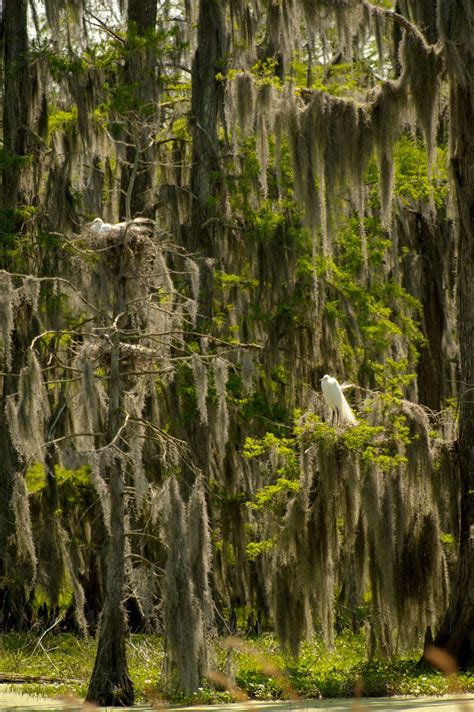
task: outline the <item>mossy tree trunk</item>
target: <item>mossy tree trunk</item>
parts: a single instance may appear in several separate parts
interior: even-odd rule
[[[27,305],[23,304],[17,308],[14,332],[11,336],[11,360],[10,364],[0,362],[0,367],[4,372],[0,379],[0,492],[1,496],[0,509],[0,626],[2,630],[18,630],[29,629],[32,623],[31,614],[31,602],[33,595],[31,585],[36,575],[36,563],[29,558],[22,560],[19,551],[16,515],[13,504],[16,475],[20,473],[24,476],[25,465],[12,438],[6,410],[7,401],[17,395],[19,388],[19,373],[25,365],[25,356],[36,328],[36,321]]]
[[[108,395],[109,399],[107,434],[109,454],[107,461],[106,472],[110,497],[110,526],[106,564],[106,581],[104,603],[100,618],[97,653],[86,699],[101,706],[128,706],[134,703],[134,691],[127,664],[125,642],[127,626],[124,604],[125,562],[125,484],[124,445],[120,435],[120,430],[124,424],[123,404],[125,385],[120,366],[120,331],[115,329],[110,338],[111,348]],[[125,245],[122,245],[121,269],[118,274],[114,285],[116,292],[113,320],[118,322],[128,308],[125,302]]]
[[[436,0],[407,0],[398,0],[396,4],[396,11],[408,18],[418,26],[430,44],[434,44],[438,40],[436,9]]]
[[[466,667],[474,665],[474,36],[472,32],[472,0],[464,0],[454,5],[444,0],[440,8],[448,52],[454,51],[456,60],[447,54],[447,65],[451,84],[450,99],[451,168],[455,191],[455,205],[459,233],[458,244],[458,330],[460,349],[460,373],[462,388],[460,400],[458,453],[461,485],[461,515],[459,577],[453,588],[453,597],[448,611],[434,643],[448,649],[458,660],[459,666]]]
[[[31,173],[32,134],[31,130],[32,118],[31,68],[28,35],[28,0],[4,0],[0,27],[3,91],[2,101],[3,117],[3,149],[0,198],[0,269],[14,272],[26,271],[25,262],[29,262],[31,243],[24,235],[19,234],[23,229],[23,220],[15,210],[33,200],[24,188]],[[0,490],[1,494],[0,515],[0,618],[2,629],[18,629],[31,626],[30,586],[35,574],[33,562],[19,563],[15,513],[12,504],[15,476],[26,468],[13,443],[5,411],[6,402],[18,392],[18,375],[24,365],[24,359],[37,325],[29,309],[23,304],[17,307],[14,314],[15,323],[10,342],[10,361],[0,358],[0,370],[4,372],[0,379]],[[0,348],[6,350],[4,342]]]
[[[223,97],[223,82],[216,76],[224,71],[226,45],[224,4],[218,0],[200,0],[198,28],[198,44],[192,67],[192,98],[191,103],[192,141],[193,141],[191,187],[193,197],[191,223],[192,242],[198,249],[205,250],[209,255],[216,254],[214,240],[219,238],[216,218],[218,211],[216,202],[222,198],[220,194],[222,170],[220,163],[217,131],[219,114],[222,109]]]
[[[3,174],[2,207],[15,208],[21,199],[19,193],[23,166],[28,155],[30,115],[30,85],[29,76],[30,72],[27,27],[27,0],[5,0],[2,26],[3,34],[2,40],[4,65],[3,130],[3,146],[6,153]]]
[[[17,378],[10,373],[1,379],[0,396],[0,431],[2,435],[0,439],[0,579],[0,622],[2,630],[15,629],[20,628],[20,610],[25,604],[17,598],[22,589],[17,577],[12,579],[11,575],[15,568],[15,553],[12,543],[11,533],[15,531],[15,517],[12,505],[12,500],[15,474],[20,468],[19,458],[11,439],[5,411],[7,398],[17,391]]]
[[[125,642],[127,627],[123,598],[124,594],[124,546],[125,542],[124,521],[125,516],[123,464],[118,457],[109,467],[109,487],[111,498],[111,528],[107,561],[107,576],[104,605],[101,613],[97,653],[86,699],[101,706],[128,706],[134,703],[134,691],[127,664]]]
[[[126,150],[126,160],[122,167],[120,211],[121,217],[128,220],[137,215],[153,217],[153,202],[151,193],[154,184],[155,164],[151,138],[156,117],[158,88],[155,74],[156,56],[151,44],[152,35],[155,29],[157,16],[157,0],[129,0],[127,13],[128,33],[128,45],[124,70],[124,83],[130,87],[132,100],[127,119],[125,132]],[[148,45],[138,47],[138,38],[147,38]]]
[[[437,413],[443,408],[447,397],[451,394],[450,371],[446,346],[449,336],[447,332],[449,299],[446,287],[446,275],[450,272],[453,258],[450,242],[452,241],[452,232],[447,223],[440,219],[435,223],[420,212],[415,214],[415,228],[411,233],[416,239],[416,246],[421,258],[421,299],[423,310],[423,328],[427,341],[420,349],[420,354],[417,370],[418,394],[419,402]]]
[[[218,130],[219,117],[223,109],[223,81],[216,76],[225,72],[226,39],[225,28],[225,3],[218,0],[200,0],[197,37],[197,47],[192,66],[191,126],[192,146],[191,191],[192,196],[191,217],[186,248],[191,252],[197,252],[206,257],[215,258],[220,254],[222,229],[220,204],[225,200],[222,169],[219,153]],[[214,285],[212,264],[203,261],[201,265],[198,328],[203,334],[208,330],[213,314],[213,303]],[[197,454],[199,467],[205,472],[209,472],[209,428],[197,420],[188,424],[187,431],[193,452]],[[190,480],[195,478],[190,473]]]

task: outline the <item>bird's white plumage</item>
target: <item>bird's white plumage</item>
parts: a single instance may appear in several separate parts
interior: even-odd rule
[[[103,220],[99,217],[97,217],[87,226],[89,230],[96,233],[100,233],[102,228],[104,224]]]
[[[115,228],[120,228],[126,225],[126,222],[124,222],[113,224],[105,223],[99,216],[92,221],[88,227],[90,231],[101,234],[108,232]]]
[[[345,423],[355,425],[357,421],[355,416],[343,393],[342,388],[337,379],[326,374],[321,380],[321,387],[324,398],[332,414],[332,419],[336,418],[336,421],[341,424]]]

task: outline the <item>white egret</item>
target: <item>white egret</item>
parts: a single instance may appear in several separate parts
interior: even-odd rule
[[[93,232],[101,234],[105,233],[115,228],[120,228],[126,225],[126,222],[123,222],[114,224],[106,223],[99,217],[97,217],[88,225],[88,229]]]
[[[102,233],[106,232],[111,229],[112,229],[112,225],[108,223],[104,223],[104,221],[99,217],[97,217],[87,226],[90,231],[97,233]]]
[[[331,412],[331,424],[334,424],[334,419],[339,424],[348,423],[346,424],[356,425],[357,421],[355,416],[343,393],[344,386],[340,385],[337,379],[326,374],[321,380],[321,387],[324,398]]]

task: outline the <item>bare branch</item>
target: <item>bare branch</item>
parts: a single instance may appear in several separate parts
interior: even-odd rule
[[[99,24],[95,25],[98,26],[107,32],[111,36],[115,39],[125,45],[125,40],[110,29],[111,28],[107,25],[99,18],[93,13],[90,10],[86,9],[85,14],[91,17]],[[94,23],[89,23],[92,24]]]

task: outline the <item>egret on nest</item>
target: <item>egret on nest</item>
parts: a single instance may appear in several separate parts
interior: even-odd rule
[[[106,223],[99,217],[97,217],[88,225],[88,229],[93,232],[101,234],[109,231],[117,227],[122,227],[127,224],[124,222],[114,224]]]
[[[113,226],[109,223],[105,223],[100,217],[96,217],[88,226],[88,229],[93,232],[98,233],[103,233],[109,231]]]
[[[351,386],[347,385],[340,385],[337,379],[326,374],[321,380],[321,387],[324,398],[331,412],[331,424],[334,424],[334,419],[340,425],[345,424],[356,425],[357,421],[355,416],[343,393],[343,389]]]

